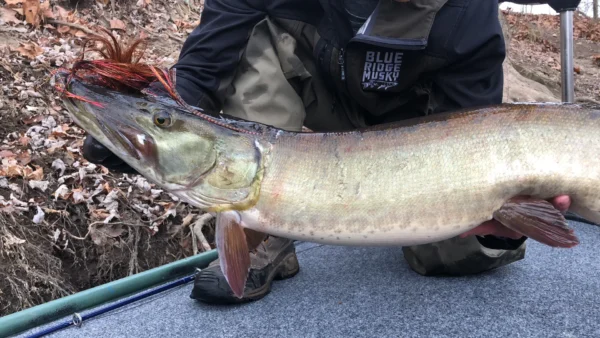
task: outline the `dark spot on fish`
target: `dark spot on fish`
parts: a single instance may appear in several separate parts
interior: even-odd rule
[[[314,231],[311,231],[309,232],[311,236],[314,236]]]
[[[363,235],[364,238],[366,239],[368,236],[367,235]]]
[[[335,231],[334,229],[334,233],[338,234],[342,232],[341,231],[340,229],[336,229]]]
[[[336,235],[336,239],[339,240],[340,238],[341,237],[337,237]]]
[[[374,234],[375,232],[376,231],[373,230],[369,231],[369,233]]]

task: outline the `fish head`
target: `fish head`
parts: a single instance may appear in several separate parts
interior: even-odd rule
[[[167,96],[153,96],[142,93],[112,90],[92,82],[70,77],[65,73],[57,73],[53,80],[61,81],[70,95],[62,98],[70,115],[76,124],[147,179],[195,206],[208,211],[230,209],[250,203],[256,198],[257,180],[260,173],[260,154],[250,140],[194,114]]]

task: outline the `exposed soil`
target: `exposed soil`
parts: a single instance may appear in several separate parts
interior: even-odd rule
[[[507,47],[509,51],[509,59],[516,70],[524,76],[546,86],[553,93],[557,99],[561,99],[560,46],[559,16],[543,15],[530,15],[505,12],[511,38]],[[580,102],[600,102],[600,69],[598,61],[600,57],[600,25],[588,18],[576,13],[574,17],[574,48],[575,92],[576,100]]]
[[[36,28],[23,22],[24,17],[17,14],[18,22],[5,22],[7,9],[19,11],[22,5],[1,2],[0,39],[0,141],[0,294],[0,316],[177,260],[211,248],[214,235],[210,224],[200,230],[208,247],[191,231],[200,212],[191,208],[165,192],[156,189],[141,177],[109,173],[105,168],[88,163],[80,154],[84,132],[73,124],[49,82],[50,71],[68,63],[78,56],[85,31],[67,26],[46,24]],[[191,3],[195,10],[176,2],[163,1],[158,3],[117,1],[117,14],[112,15],[109,2],[105,7],[92,0],[52,2],[49,10],[54,19],[88,28],[103,27],[125,27],[112,32],[127,38],[148,37],[149,43],[144,61],[162,66],[171,65],[177,57],[183,37],[190,32],[199,18],[200,5]]]

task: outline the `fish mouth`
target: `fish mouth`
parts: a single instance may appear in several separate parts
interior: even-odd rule
[[[123,122],[123,120],[113,119],[109,116],[105,117],[97,118],[98,125],[106,136],[111,136],[111,139],[116,140],[124,151],[131,157],[138,161],[156,159],[156,145],[152,137],[136,126],[131,124],[118,124]]]
[[[157,160],[157,146],[152,136],[143,130],[135,120],[135,113],[127,109],[128,103],[117,97],[110,97],[109,91],[99,86],[88,84],[78,79],[70,77],[70,73],[66,71],[59,71],[53,76],[58,86],[63,88],[64,95],[62,99],[74,122],[84,129],[90,135],[110,150],[117,156],[134,168],[143,165],[155,165]]]

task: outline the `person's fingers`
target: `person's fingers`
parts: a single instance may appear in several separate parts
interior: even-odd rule
[[[492,220],[485,222],[475,228],[468,231],[458,236],[461,238],[477,235],[478,236],[483,236],[490,235],[500,237],[505,237],[515,239],[520,239],[523,235],[506,227],[496,220]],[[567,195],[560,195],[549,200],[555,208],[564,213],[568,210],[571,204],[571,198]]]
[[[524,236],[517,232],[506,227],[494,219],[483,223],[475,228],[468,231],[458,236],[462,238],[475,235],[479,236],[483,236],[490,235],[500,237],[505,237],[515,239],[519,239]]]
[[[554,207],[564,213],[568,210],[571,204],[571,200],[570,196],[566,195],[560,195],[555,197],[550,201],[554,206]]]

